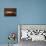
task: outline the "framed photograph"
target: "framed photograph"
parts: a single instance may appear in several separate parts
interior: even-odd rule
[[[4,8],[4,16],[16,16],[16,8]]]

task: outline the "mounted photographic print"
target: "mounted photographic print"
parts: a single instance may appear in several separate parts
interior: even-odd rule
[[[4,8],[4,16],[16,16],[16,8]]]

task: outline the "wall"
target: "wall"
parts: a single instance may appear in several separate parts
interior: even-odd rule
[[[17,24],[46,24],[46,0],[1,0],[0,3],[0,44],[7,44],[8,42],[7,35],[8,37],[9,32],[16,32],[17,33],[18,32],[17,28]],[[4,14],[4,8],[6,8],[7,7],[13,7],[17,8],[17,16],[15,17],[5,17]],[[17,40],[16,41],[17,43]]]

